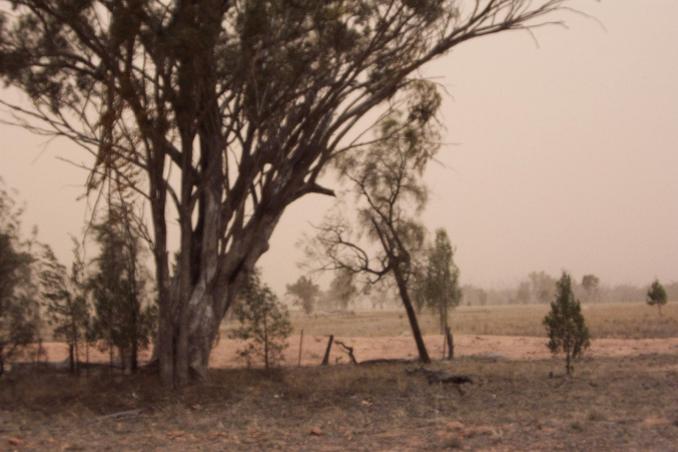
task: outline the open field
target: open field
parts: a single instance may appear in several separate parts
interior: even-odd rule
[[[583,312],[593,338],[651,338],[678,337],[678,302],[670,302],[663,308],[663,315],[659,316],[656,308],[649,307],[645,303],[583,304]],[[477,307],[461,306],[450,313],[452,330],[456,334],[492,335],[509,336],[531,336],[544,337],[545,333],[542,321],[549,309],[549,305],[508,305]],[[296,311],[292,317],[297,332],[303,328],[306,334],[317,335],[359,336],[365,337],[409,335],[409,328],[404,311],[377,311],[342,314],[338,313],[307,316]],[[418,317],[424,334],[438,334],[439,330],[435,315],[425,312]]]
[[[288,340],[288,347],[285,353],[285,364],[296,365],[299,359],[299,331],[304,330],[301,364],[307,366],[319,365],[324,353],[328,335],[334,334],[336,338],[353,347],[358,361],[374,359],[416,358],[416,350],[405,315],[394,311],[320,314],[309,316],[298,313],[293,314],[294,333]],[[452,317],[456,356],[471,356],[521,360],[548,359],[550,354],[545,346],[545,334],[541,321],[547,310],[547,306],[528,305],[524,306],[491,306],[483,308],[461,307],[453,312]],[[631,356],[641,354],[678,353],[678,304],[668,305],[661,317],[651,308],[643,304],[608,304],[585,306],[584,312],[592,334],[592,346],[588,353],[595,357]],[[228,328],[224,329],[221,339],[213,351],[210,365],[221,368],[239,367],[245,364],[236,358],[240,342],[228,338]],[[442,356],[443,337],[439,334],[435,316],[423,312],[420,319],[429,351],[433,357]],[[64,361],[68,349],[63,343],[45,343],[49,361]],[[348,362],[348,356],[335,346],[330,357],[333,364]],[[108,355],[90,348],[90,359],[95,362],[107,362]],[[141,354],[142,361],[149,359],[149,351]]]
[[[102,376],[76,379],[65,375],[34,375],[0,383],[0,449],[53,450],[438,450],[448,448],[478,450],[675,450],[678,439],[678,354],[585,360],[577,365],[577,377],[569,379],[558,376],[562,362],[549,360],[490,362],[473,358],[460,359],[451,364],[452,371],[472,376],[475,384],[465,385],[462,393],[447,385],[428,384],[423,376],[405,372],[414,365],[359,366],[338,366],[327,368],[290,368],[270,374],[254,370],[214,370],[208,385],[189,388],[177,395],[167,395],[146,375],[127,377]]]

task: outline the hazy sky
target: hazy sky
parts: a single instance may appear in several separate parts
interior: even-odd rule
[[[429,228],[445,227],[455,245],[463,282],[495,287],[513,285],[534,269],[556,274],[565,268],[577,277],[592,271],[606,283],[645,284],[655,277],[668,281],[678,280],[678,26],[678,0],[579,0],[572,5],[596,17],[601,22],[566,14],[569,30],[554,27],[537,30],[538,48],[528,33],[503,34],[470,42],[424,71],[447,88],[442,114],[448,144],[438,155],[441,165],[433,166],[426,176],[433,193],[424,219]],[[85,218],[85,204],[75,200],[83,191],[84,172],[54,159],[59,155],[75,160],[85,160],[80,150],[65,142],[52,143],[21,130],[0,126],[0,175],[9,186],[18,189],[28,208],[23,222],[38,225],[41,239],[52,245],[63,260],[70,260],[68,233],[78,234]],[[302,255],[295,245],[310,222],[318,222],[333,200],[315,196],[303,199],[288,210],[274,236],[270,251],[262,259],[265,279],[280,291],[300,274],[295,265]]]

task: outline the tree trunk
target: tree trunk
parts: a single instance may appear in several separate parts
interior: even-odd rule
[[[192,295],[182,310],[180,314],[173,318],[169,307],[161,304],[157,349],[161,378],[164,384],[171,386],[183,386],[194,380],[203,380],[207,379],[210,352],[218,336],[222,317],[214,313],[213,304],[214,296],[206,292],[204,283],[199,283],[194,289]]]
[[[113,345],[111,340],[109,339],[108,345],[109,349],[109,373],[113,373],[114,363],[114,345]],[[110,339],[110,334],[109,337]]]
[[[132,372],[136,372],[138,369],[138,338],[135,337],[134,340],[131,345],[132,346],[130,360],[130,368]]]
[[[397,264],[395,265],[393,270],[399,291],[400,297],[406,311],[412,332],[417,348],[419,356],[419,360],[423,363],[430,363],[431,361],[425,345],[412,302],[408,290],[406,282]]]
[[[69,370],[71,374],[75,374],[75,366],[74,351],[74,347],[72,343],[68,345],[69,351],[68,360],[69,358]]]
[[[572,368],[571,363],[571,355],[569,351],[567,351],[566,354],[566,373],[568,376],[571,375]]]
[[[264,335],[264,353],[265,369],[269,370],[269,348],[267,322],[266,314],[265,314],[263,319]]]
[[[302,353],[303,349],[304,331],[305,330],[301,329],[299,346],[298,363],[298,367],[301,367]]]
[[[197,275],[193,280],[183,281],[186,286],[182,289],[179,279],[174,279],[167,286],[166,293],[160,295],[160,318],[157,349],[161,377],[164,385],[183,386],[194,380],[204,380],[207,376],[210,351],[218,336],[221,323],[244,283],[246,275],[252,270],[258,258],[268,250],[268,242],[285,206],[278,206],[260,217],[257,227],[245,231],[240,237],[233,239],[234,243],[226,253],[220,256],[214,254],[219,248],[218,229],[209,218],[218,213],[218,203],[206,196],[205,207],[207,211],[200,250],[199,259],[180,259],[179,276],[186,273]],[[166,272],[166,282],[171,280]]]
[[[453,336],[451,330],[448,325],[448,327],[446,327],[446,333],[447,355],[447,359],[451,361],[454,357],[454,341]]]

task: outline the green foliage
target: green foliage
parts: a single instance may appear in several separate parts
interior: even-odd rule
[[[655,280],[650,287],[647,293],[646,297],[646,301],[648,305],[653,306],[657,306],[660,316],[662,306],[666,304],[668,300],[667,293],[665,289],[661,283],[657,280]]]
[[[258,273],[255,272],[249,276],[247,284],[233,312],[241,325],[230,333],[230,337],[246,341],[246,347],[237,352],[250,366],[256,361],[261,360],[267,370],[283,360],[283,352],[287,345],[286,339],[291,334],[292,330],[289,314],[285,306],[281,304],[276,296],[270,288],[262,282]]]
[[[99,254],[93,261],[94,266],[93,273],[88,277],[87,288],[93,299],[95,314],[93,322],[94,336],[108,350],[117,349],[123,365],[135,370],[137,366],[138,351],[149,346],[157,317],[157,308],[149,299],[149,279],[142,264],[143,252],[139,236],[131,227],[127,217],[130,213],[124,205],[111,206],[106,219],[94,226],[95,239],[100,248]]]
[[[5,361],[11,359],[19,353],[27,346],[36,340],[39,332],[40,320],[39,295],[35,289],[36,284],[34,264],[35,260],[32,250],[34,239],[22,240],[20,236],[20,219],[22,211],[17,208],[9,193],[1,184],[0,179],[0,375],[3,371]]]
[[[320,287],[309,278],[305,276],[300,276],[298,280],[293,284],[287,284],[286,289],[288,294],[293,296],[295,305],[301,306],[304,312],[308,315],[312,314],[316,306],[317,300],[321,292]]]
[[[562,351],[565,355],[567,375],[570,375],[573,369],[572,360],[579,358],[590,344],[589,331],[582,313],[580,302],[576,300],[572,288],[571,277],[564,271],[561,278],[557,283],[556,299],[551,303],[551,309],[543,321],[547,331],[549,341],[547,345],[551,352],[555,354]]]
[[[46,303],[46,310],[48,317],[48,323],[52,326],[55,337],[65,340],[69,347],[69,367],[72,373],[77,371],[79,356],[79,347],[82,342],[88,340],[87,335],[90,324],[90,307],[86,295],[86,284],[84,278],[84,265],[78,244],[74,239],[74,246],[73,251],[74,261],[69,273],[64,265],[59,262],[49,246],[44,246],[41,262],[40,278],[42,295]]]
[[[453,259],[454,252],[447,233],[444,229],[437,229],[434,244],[427,249],[425,264],[417,283],[416,295],[415,299],[419,308],[426,306],[438,314],[440,322],[441,331],[444,332],[448,324],[448,311],[461,304],[462,294],[459,284],[459,276],[460,272]]]

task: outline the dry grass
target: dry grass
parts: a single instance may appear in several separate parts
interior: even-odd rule
[[[475,382],[461,394],[453,387],[427,384],[423,376],[408,374],[404,365],[286,369],[272,374],[242,370],[215,370],[208,385],[189,388],[179,394],[168,394],[158,388],[151,376],[76,378],[59,375],[37,375],[0,384],[0,449],[17,440],[23,448],[69,450],[119,449],[206,450],[437,450],[444,448],[519,450],[671,450],[678,442],[678,391],[674,390],[678,372],[678,357],[666,355],[578,362],[575,379],[560,377],[562,362],[553,360],[491,363],[471,358],[455,361],[450,370],[472,376]],[[141,410],[119,418],[103,416],[126,410]]]
[[[678,337],[678,303],[669,303],[664,309],[663,317],[658,315],[657,310],[641,303],[620,303],[616,304],[594,304],[584,305],[584,313],[593,338],[655,338]],[[548,305],[510,305],[512,306],[460,307],[451,313],[451,324],[455,334],[497,335],[545,337],[542,321],[548,310]],[[333,334],[343,337],[359,336],[364,337],[395,336],[409,333],[409,328],[405,314],[401,311],[373,311],[367,312],[320,314],[309,316],[296,312],[292,315],[296,333],[303,329],[306,334],[319,336]],[[437,334],[439,330],[435,316],[429,313],[423,313],[418,317],[424,334]]]
[[[367,450],[439,450],[445,448],[507,450],[673,450],[678,442],[678,356],[670,351],[663,354],[588,358],[576,364],[575,378],[562,377],[563,362],[558,359],[490,360],[474,355],[433,366],[469,376],[475,381],[461,393],[453,386],[429,385],[422,375],[408,373],[415,365],[292,367],[269,373],[258,370],[230,369],[212,370],[209,382],[173,394],[158,386],[155,376],[142,373],[131,377],[99,373],[77,378],[55,372],[4,376],[0,381],[0,448],[38,450]],[[668,305],[663,318],[643,304],[591,305],[584,310],[594,336],[632,338],[677,336],[678,306]],[[456,334],[542,336],[541,321],[547,306],[510,306],[506,307],[460,308],[453,315]],[[377,337],[409,334],[406,319],[396,311],[293,318],[297,329],[304,328],[306,334]],[[435,319],[428,314],[421,319],[426,332],[436,332]],[[469,335],[473,340],[488,341],[490,337]]]

